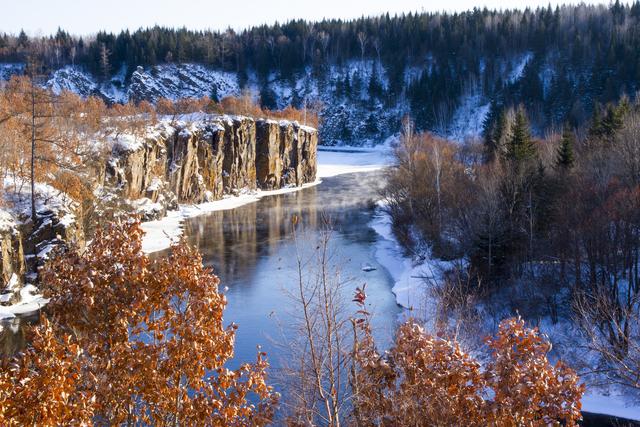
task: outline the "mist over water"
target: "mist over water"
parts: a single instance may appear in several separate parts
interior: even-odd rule
[[[342,283],[345,315],[355,314],[357,308],[351,301],[355,288],[366,283],[370,311],[374,313],[373,326],[378,339],[385,345],[390,342],[400,310],[391,292],[392,282],[388,274],[375,260],[375,243],[379,236],[368,226],[382,181],[380,172],[372,172],[337,176],[325,179],[320,185],[291,193],[262,198],[258,201],[232,210],[219,211],[193,218],[185,222],[185,235],[190,244],[196,245],[202,254],[205,264],[212,267],[221,280],[221,290],[226,293],[228,304],[225,311],[225,321],[237,323],[236,354],[232,366],[255,360],[256,346],[260,345],[268,354],[272,368],[276,369],[282,366],[289,356],[285,343],[294,331],[300,310],[294,300],[298,285],[297,258],[299,254],[305,265],[305,278],[310,279],[318,259],[318,244],[321,234],[330,230],[329,266],[332,276]],[[292,219],[295,215],[299,218],[294,239]],[[371,271],[362,271],[364,266],[376,268]]]

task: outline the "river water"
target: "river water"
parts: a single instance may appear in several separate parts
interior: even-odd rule
[[[219,277],[228,302],[225,312],[225,321],[237,323],[236,356],[232,366],[255,359],[257,344],[267,353],[272,367],[278,368],[290,356],[286,342],[300,316],[300,307],[294,298],[299,285],[297,263],[298,254],[307,264],[303,270],[307,280],[317,264],[318,247],[321,236],[329,232],[330,269],[332,274],[339,274],[346,316],[358,309],[351,301],[355,288],[366,283],[368,309],[373,313],[374,331],[382,346],[390,342],[400,310],[391,291],[392,281],[386,270],[378,264],[375,258],[375,243],[380,237],[368,226],[382,181],[381,172],[362,172],[325,178],[321,184],[290,193],[264,197],[256,202],[230,210],[213,212],[187,220],[184,225],[184,232],[189,242],[200,249],[206,265],[211,266]],[[299,219],[294,236],[292,219],[295,215]]]

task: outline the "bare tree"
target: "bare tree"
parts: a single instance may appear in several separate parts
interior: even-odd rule
[[[366,33],[362,32],[359,32],[357,36],[360,47],[361,53],[361,61],[364,61],[364,57],[367,41],[367,37]]]
[[[589,348],[601,357],[602,362],[597,373],[603,374],[612,382],[628,387],[640,390],[640,294],[636,293],[626,303],[622,303],[606,289],[599,288],[590,292],[581,292],[575,297],[573,306],[576,321],[587,339]]]
[[[372,45],[375,51],[376,51],[376,55],[379,63],[381,62],[381,56],[380,52],[381,48],[380,41],[378,37],[374,37],[372,41]]]
[[[102,76],[105,81],[109,79],[111,70],[110,59],[111,52],[103,42],[100,47],[100,67]]]
[[[323,55],[325,60],[327,59],[327,52],[330,40],[330,35],[324,31],[320,31],[318,34],[318,40],[319,40]]]
[[[341,279],[337,260],[331,245],[332,233],[328,219],[324,219],[324,227],[310,250],[302,245],[297,231],[298,217],[293,217],[293,233],[296,251],[297,289],[290,294],[297,314],[293,327],[297,333],[289,335],[297,338],[291,339],[285,344],[291,352],[291,363],[285,370],[288,386],[288,392],[291,393],[289,423],[293,425],[324,425],[332,427],[340,427],[347,412],[350,392],[347,377],[350,364],[349,319],[344,298],[346,294],[344,287],[345,282]]]
[[[31,218],[34,223],[37,219],[36,204],[36,193],[35,189],[36,181],[36,161],[39,157],[38,152],[38,143],[59,144],[59,139],[54,135],[55,130],[51,125],[55,112],[55,107],[56,99],[50,91],[43,89],[41,84],[43,78],[42,65],[40,60],[34,55],[29,58],[27,68],[27,74],[29,77],[26,88],[22,88],[27,94],[28,103],[25,117],[30,131],[31,150],[30,161],[31,212]]]

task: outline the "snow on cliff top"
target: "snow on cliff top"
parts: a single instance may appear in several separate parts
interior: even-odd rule
[[[147,126],[143,136],[137,135],[127,132],[123,132],[111,137],[105,137],[104,141],[112,147],[116,152],[129,152],[136,151],[142,148],[147,138],[155,139],[166,135],[179,128],[181,137],[187,137],[199,131],[220,131],[224,130],[223,121],[232,126],[233,120],[241,120],[250,119],[256,121],[265,120],[269,122],[285,126],[292,124],[304,131],[315,134],[318,130],[310,126],[302,125],[296,121],[284,120],[277,120],[251,117],[241,115],[213,114],[202,112],[197,112],[175,116],[163,115],[158,117],[158,124]]]
[[[68,225],[75,222],[75,217],[73,213],[72,214],[75,203],[67,194],[56,189],[50,185],[42,183],[36,183],[35,187],[36,197],[36,211],[40,214],[48,211],[55,212],[61,223]],[[18,220],[23,220],[29,218],[31,214],[30,184],[25,180],[15,179],[11,177],[6,177],[3,183],[4,197],[11,207],[10,210]]]
[[[0,232],[6,232],[11,230],[15,228],[15,220],[11,214],[6,210],[2,209],[0,209]]]

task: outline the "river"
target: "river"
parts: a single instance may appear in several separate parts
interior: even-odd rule
[[[331,272],[339,272],[346,314],[358,310],[350,300],[356,287],[365,284],[375,333],[383,345],[389,343],[400,311],[391,292],[392,280],[386,270],[377,263],[374,254],[376,240],[380,238],[368,225],[374,213],[373,208],[382,181],[381,172],[362,172],[325,178],[321,184],[295,192],[264,197],[256,202],[230,210],[217,211],[189,219],[184,223],[184,232],[189,242],[200,249],[206,265],[211,266],[219,277],[228,302],[225,312],[225,319],[238,325],[234,365],[255,359],[257,345],[267,352],[272,367],[278,368],[287,357],[286,337],[297,320],[300,306],[294,301],[299,282],[297,278],[297,254],[310,264],[315,262],[319,238],[330,229]],[[295,215],[299,219],[294,239],[292,219]],[[310,266],[304,273],[312,275]]]

